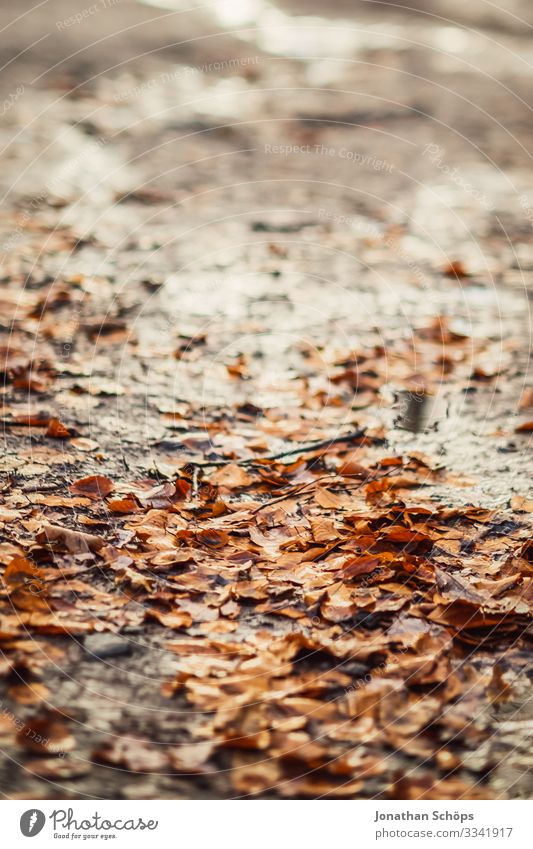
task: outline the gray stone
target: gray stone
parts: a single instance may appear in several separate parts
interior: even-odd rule
[[[94,659],[100,660],[113,657],[130,654],[132,649],[131,641],[119,635],[107,633],[97,633],[85,637],[84,642],[85,651]]]

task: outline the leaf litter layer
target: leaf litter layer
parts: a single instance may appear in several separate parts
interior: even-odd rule
[[[472,483],[437,458],[413,449],[391,454],[387,428],[377,420],[392,369],[412,404],[427,404],[442,387],[452,395],[486,381],[472,370],[472,339],[439,317],[415,332],[410,344],[299,352],[306,369],[289,375],[295,405],[261,408],[250,402],[195,410],[193,402],[159,413],[161,428],[171,434],[154,440],[154,452],[142,477],[129,468],[127,446],[119,463],[96,447],[98,421],[81,427],[70,411],[60,420],[44,406],[53,407],[60,373],[42,326],[37,330],[34,360],[24,360],[24,335],[33,332],[34,307],[26,305],[26,316],[16,319],[6,352],[4,422],[16,465],[6,474],[1,517],[5,531],[0,553],[4,565],[1,614],[2,668],[12,709],[3,715],[4,743],[34,776],[53,781],[78,780],[101,768],[179,781],[224,780],[229,795],[270,794],[291,797],[485,798],[493,762],[494,715],[509,700],[527,648],[532,598],[531,501],[515,496],[514,511],[476,506],[465,497]],[[77,692],[85,686],[84,664],[108,664],[121,702],[121,690],[132,693],[132,705],[108,729],[79,706]],[[236,395],[263,375],[245,355],[224,365]],[[207,335],[178,348],[177,368],[209,362],[216,354]],[[136,702],[134,678],[151,681],[153,718],[138,722],[146,706]],[[53,672],[72,676],[69,700],[57,702],[47,682]],[[104,706],[116,698],[89,676],[93,699]],[[104,342],[110,357],[124,353],[123,342]],[[458,489],[457,503],[450,507],[439,493]],[[154,647],[165,656],[164,665],[150,666]],[[83,662],[72,670],[74,646]],[[427,365],[412,374],[413,358]],[[138,356],[135,343],[129,342],[128,357]],[[79,398],[78,384],[65,390]],[[16,720],[22,705],[28,718]]]

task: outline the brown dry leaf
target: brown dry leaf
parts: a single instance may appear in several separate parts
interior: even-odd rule
[[[370,471],[367,467],[363,466],[360,462],[362,456],[360,451],[349,452],[344,458],[338,470],[339,474],[346,476],[352,476],[361,479],[363,479],[370,475]]]
[[[512,509],[521,512],[525,512],[529,513],[533,512],[533,500],[525,497],[516,495],[512,497],[510,502]]]
[[[268,586],[267,581],[259,579],[254,581],[238,581],[233,584],[232,591],[232,595],[237,598],[252,600],[262,600],[268,597]]]
[[[153,587],[153,580],[152,576],[148,574],[144,574],[131,566],[134,561],[124,555],[116,558],[109,563],[110,567],[116,575],[116,580],[118,584],[127,583],[134,589],[142,589],[151,594]]]
[[[252,484],[254,479],[240,466],[234,463],[230,463],[222,467],[213,474],[210,478],[210,483],[229,489],[235,489],[248,486]]]
[[[204,545],[216,549],[224,547],[229,541],[229,535],[223,531],[210,528],[197,532],[196,537],[199,542]]]
[[[357,611],[358,607],[352,596],[352,590],[345,585],[341,585],[332,591],[328,589],[327,598],[322,604],[320,609],[322,616],[330,622],[339,623],[351,619]]]
[[[533,388],[529,387],[523,390],[518,406],[518,409],[521,410],[529,409],[533,408]]]
[[[404,527],[399,526],[391,526],[382,532],[381,538],[388,542],[399,543],[429,550],[433,544],[433,540],[424,533]]]
[[[442,599],[443,604],[437,604],[427,616],[428,621],[454,627],[461,636],[474,644],[483,641],[486,632],[495,640],[501,635],[507,633],[521,633],[524,627],[524,623],[514,611],[483,608],[478,602],[474,604],[460,599],[446,603],[446,599]]]
[[[456,575],[450,574],[435,566],[436,584],[442,594],[453,599],[463,599],[470,602],[481,604],[487,601],[487,596],[472,587],[463,579]]]
[[[58,419],[52,418],[49,422],[46,432],[46,436],[58,439],[67,439],[72,435],[70,430]]]
[[[348,500],[346,496],[335,493],[323,487],[317,487],[315,493],[315,500],[318,505],[326,509],[339,509],[346,505]]]
[[[44,581],[44,572],[24,557],[15,557],[10,562],[3,574],[3,580],[8,590],[11,603],[20,611],[41,611],[48,610],[49,606],[44,597],[45,586]]]
[[[139,511],[139,505],[136,499],[132,496],[121,499],[112,499],[107,502],[107,508],[112,512],[121,514],[125,514]]]
[[[470,276],[466,269],[464,263],[460,260],[452,260],[443,268],[442,273],[446,276],[456,278],[462,278]]]
[[[182,610],[168,611],[162,611],[154,608],[146,611],[146,618],[155,619],[166,627],[173,629],[184,629],[189,627],[192,625],[193,619],[190,613]]]
[[[19,615],[19,620],[25,625],[37,633],[51,635],[66,635],[70,636],[88,634],[100,629],[101,625],[100,620],[88,620],[82,609],[79,613],[70,615],[53,612],[45,613],[32,610]],[[47,653],[51,649],[47,648]]]
[[[176,486],[172,483],[168,481],[163,484],[150,487],[147,492],[140,490],[137,495],[140,502],[147,507],[157,509],[163,509],[168,508],[171,504],[173,499],[176,495]]]
[[[523,423],[515,428],[515,433],[529,433],[533,431],[533,421],[529,421],[524,423]]]
[[[95,475],[83,478],[74,481],[69,487],[69,491],[74,494],[83,496],[95,500],[100,500],[106,497],[114,488],[113,482],[108,478],[102,475]]]
[[[82,532],[72,530],[58,526],[46,524],[42,526],[41,530],[36,534],[37,541],[42,544],[50,544],[73,553],[97,552],[105,545],[105,541],[100,537]]]
[[[349,580],[361,575],[369,574],[379,568],[381,562],[379,558],[371,556],[364,556],[360,557],[350,557],[342,567],[342,575],[345,580]]]
[[[17,556],[12,559],[3,574],[3,580],[10,591],[30,584],[36,587],[36,591],[42,591],[43,585],[44,571],[22,556]]]
[[[328,542],[338,538],[338,532],[332,519],[324,518],[318,518],[314,519],[311,519],[310,522],[313,538],[317,542]]]

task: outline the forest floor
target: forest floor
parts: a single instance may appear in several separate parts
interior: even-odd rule
[[[4,448],[0,504],[1,792],[8,798],[521,798],[532,796],[530,662],[532,589],[530,303],[533,266],[532,69],[529,3],[422,3],[419,11],[366,2],[329,4],[329,18],[317,2],[219,3],[189,12],[179,1],[151,5],[105,0],[75,10],[70,1],[52,0],[36,7],[1,3],[3,98],[0,241]]]

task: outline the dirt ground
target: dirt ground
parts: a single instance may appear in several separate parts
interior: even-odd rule
[[[522,798],[532,796],[530,671],[531,559],[531,301],[533,262],[532,4],[514,0],[501,9],[486,2],[335,2],[216,2],[191,10],[180,0],[16,3],[0,2],[2,87],[0,247],[4,449],[1,462],[0,562],[5,569],[1,601],[0,790],[6,798]],[[72,482],[101,475],[97,486]]]

